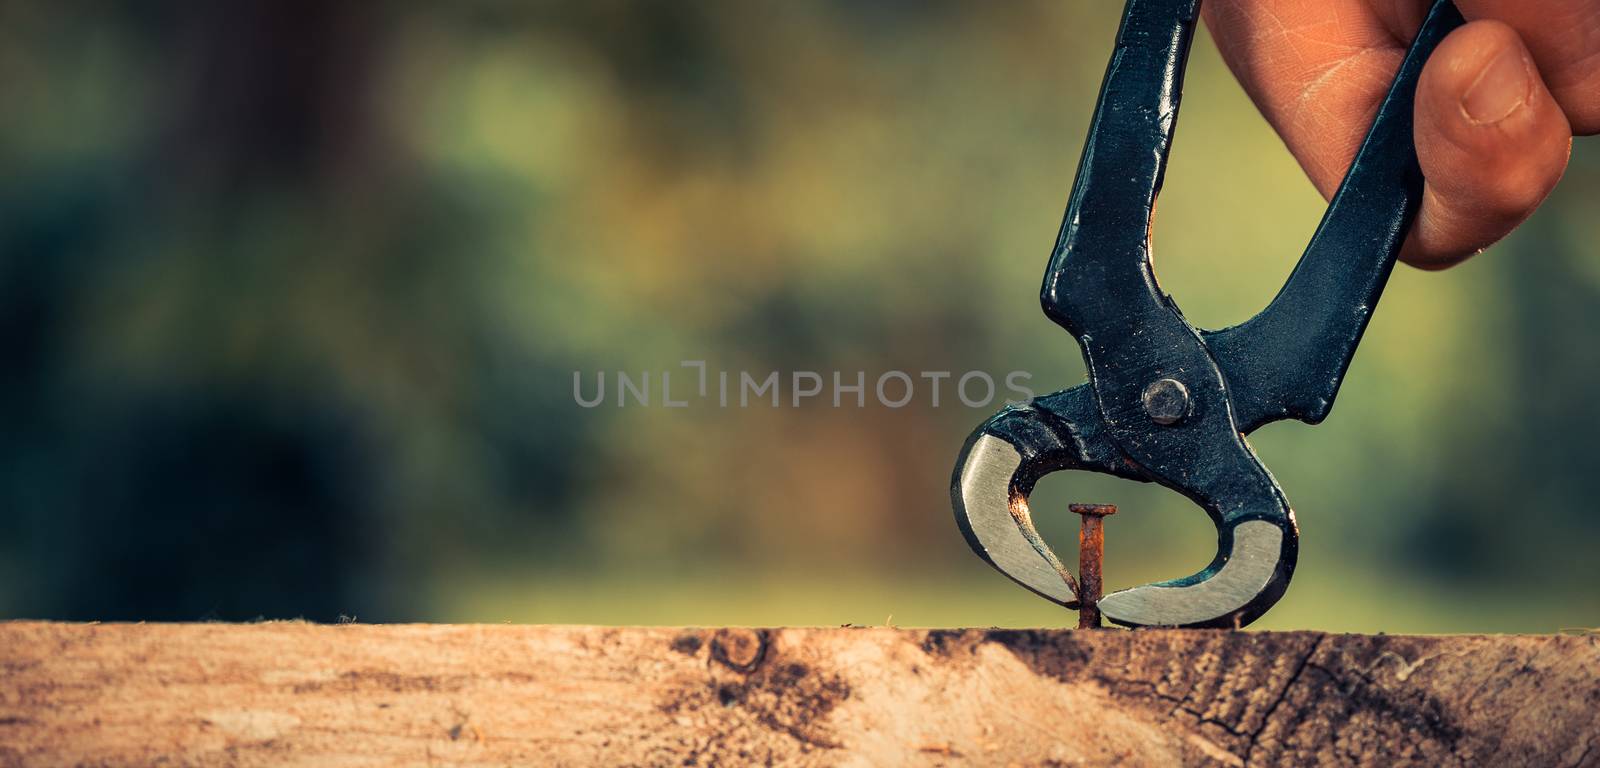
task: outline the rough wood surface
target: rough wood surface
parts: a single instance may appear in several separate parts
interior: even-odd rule
[[[1184,631],[956,631],[842,628],[781,630],[487,626],[254,624],[113,625],[0,622],[0,765],[747,765],[1493,765],[1600,766],[1600,636],[1422,637]]]

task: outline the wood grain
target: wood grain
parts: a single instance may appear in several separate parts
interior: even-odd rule
[[[1423,765],[1600,766],[1600,636],[1413,637],[1200,631],[961,631],[839,628],[766,630],[470,625],[325,626],[301,623],[142,625],[0,622],[0,765],[327,765],[1020,765]]]

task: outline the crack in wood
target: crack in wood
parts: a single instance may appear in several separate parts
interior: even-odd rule
[[[1306,670],[1311,660],[1321,647],[1327,635],[1318,635],[1300,659],[1293,673],[1263,714],[1261,723],[1250,735],[1243,759],[1245,766],[1249,764],[1263,732],[1272,724],[1275,713],[1287,698]]]

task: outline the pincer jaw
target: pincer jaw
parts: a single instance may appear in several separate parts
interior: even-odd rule
[[[972,549],[998,571],[1037,594],[1063,606],[1076,607],[1078,599],[1074,579],[1034,529],[1024,495],[1018,489],[1016,483],[1023,464],[1023,455],[1017,447],[1003,438],[980,429],[969,440],[958,463],[952,483],[952,500],[958,524]]]
[[[1027,405],[1009,407],[982,424],[966,441],[952,476],[951,497],[957,523],[974,552],[1006,577],[1060,606],[1079,608],[1078,583],[1034,527],[1026,498],[1040,477],[1056,471],[1088,471],[1146,483],[1152,478],[1132,471],[1124,454],[1108,440],[1089,385],[1081,385],[1039,398]],[[1285,592],[1298,557],[1298,534],[1293,513],[1263,469],[1258,483],[1232,489],[1247,492],[1214,494],[1192,488],[1183,493],[1218,520],[1218,554],[1206,568],[1191,576],[1117,592],[1097,600],[1102,615],[1123,626],[1240,627],[1263,615]]]
[[[1297,532],[1291,518],[1285,525],[1269,519],[1252,518],[1231,525],[1223,539],[1224,549],[1212,566],[1192,577],[1171,582],[1140,586],[1107,595],[1097,602],[1103,615],[1114,623],[1132,627],[1160,626],[1238,628],[1253,621],[1275,604],[1287,588],[1297,557]]]

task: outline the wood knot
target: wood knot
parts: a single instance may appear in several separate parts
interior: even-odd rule
[[[765,658],[769,643],[769,630],[735,629],[722,629],[713,636],[710,645],[711,658],[738,672],[749,673],[759,668]]]
[[[703,644],[703,639],[699,634],[692,632],[686,632],[677,636],[671,641],[670,646],[672,650],[682,654],[691,656],[697,653]]]

